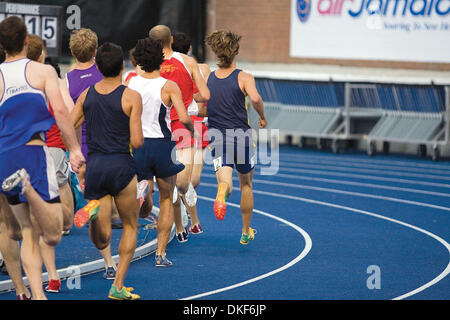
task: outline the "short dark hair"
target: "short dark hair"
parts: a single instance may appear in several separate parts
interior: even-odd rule
[[[138,40],[133,56],[138,66],[139,66],[146,72],[152,72],[156,70],[159,70],[164,60],[163,49],[161,41],[148,38]]]
[[[109,42],[107,42],[98,48],[96,59],[96,62],[99,70],[104,77],[117,77],[121,72],[123,67],[124,55],[122,47],[116,44]]]
[[[19,17],[15,16],[10,16],[0,23],[0,43],[8,55],[14,55],[19,53],[23,50],[28,32],[25,24]]]
[[[0,64],[4,62],[6,59],[6,55],[5,51],[1,45],[0,46]]]
[[[173,39],[172,48],[173,50],[181,53],[186,54],[189,52],[191,44],[191,38],[186,34],[182,32],[177,32],[173,35]]]

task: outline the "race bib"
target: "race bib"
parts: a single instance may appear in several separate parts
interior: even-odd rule
[[[216,172],[223,166],[223,162],[222,157],[218,157],[220,158],[217,158],[213,160],[214,168],[215,172]]]

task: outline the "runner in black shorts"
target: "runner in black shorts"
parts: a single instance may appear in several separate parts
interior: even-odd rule
[[[109,245],[111,236],[111,207],[113,198],[117,207],[123,226],[123,232],[119,248],[119,261],[116,277],[109,293],[109,298],[117,300],[133,300],[141,298],[123,285],[125,276],[136,248],[139,210],[139,203],[136,196],[137,188],[137,182],[136,171],[133,158],[130,151],[130,145],[135,148],[139,148],[143,143],[143,137],[141,120],[142,110],[142,99],[138,93],[122,85],[123,57],[123,52],[120,46],[110,43],[106,43],[98,49],[96,60],[99,69],[105,78],[82,93],[72,113],[72,121],[77,129],[86,119],[89,162],[86,167],[85,186],[85,198],[90,201],[85,208],[76,213],[74,220],[76,227],[82,227],[90,220],[89,228],[91,240],[100,251]]]

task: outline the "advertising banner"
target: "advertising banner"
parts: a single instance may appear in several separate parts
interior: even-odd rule
[[[450,0],[291,0],[291,17],[290,56],[298,58],[312,58],[395,61],[450,63]]]

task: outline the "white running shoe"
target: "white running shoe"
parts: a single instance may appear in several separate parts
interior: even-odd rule
[[[175,204],[177,202],[178,198],[178,191],[176,186],[174,187],[173,198],[173,204]]]
[[[149,192],[149,188],[148,181],[146,180],[141,180],[137,185],[137,199],[139,199],[140,203],[140,208],[141,208],[144,201]]]
[[[184,205],[183,201],[180,201],[181,216],[182,222],[183,227],[186,228],[189,222],[189,219],[185,205]]]
[[[189,185],[189,187],[185,195],[186,201],[188,206],[191,207],[195,206],[197,202],[197,194],[191,182]]]
[[[26,190],[25,186],[29,179],[29,175],[25,169],[20,169],[10,176],[3,181],[2,186],[2,190],[5,192],[9,192],[15,189],[22,194],[24,194]]]

